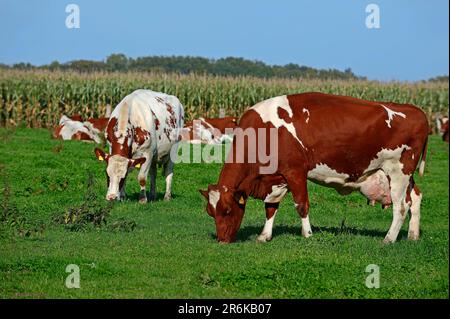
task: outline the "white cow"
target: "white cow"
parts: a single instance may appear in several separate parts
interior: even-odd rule
[[[96,148],[95,153],[98,159],[107,163],[107,179],[108,189],[106,197],[107,200],[123,199],[125,195],[125,181],[128,173],[133,167],[140,168],[138,179],[141,190],[139,200],[142,204],[147,202],[146,190],[147,178],[150,171],[150,200],[155,199],[156,190],[155,185],[157,163],[162,164],[166,181],[165,200],[171,200],[171,188],[173,173],[173,162],[170,156],[171,150],[178,147],[179,135],[184,123],[184,112],[183,107],[177,97],[158,92],[140,89],[133,92],[124,98],[113,111],[109,120],[105,135],[110,147],[109,154],[105,154],[101,149]]]

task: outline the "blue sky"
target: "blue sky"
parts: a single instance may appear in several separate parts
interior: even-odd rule
[[[111,53],[122,53],[132,57],[151,55],[189,55],[213,58],[233,56],[262,61],[271,64],[295,63],[318,68],[336,68],[342,70],[350,66],[356,74],[379,80],[403,80],[414,81],[449,73],[449,2],[445,0],[271,0],[191,0],[187,1],[153,0],[144,1],[92,0],[0,0],[0,63],[29,62],[36,65],[47,64],[54,60],[65,62],[76,59],[102,60]],[[71,3],[77,4],[80,9],[80,29],[68,29],[65,25],[66,16],[65,7]],[[377,4],[380,9],[380,29],[367,29],[365,23],[367,14],[364,9],[371,3]]]

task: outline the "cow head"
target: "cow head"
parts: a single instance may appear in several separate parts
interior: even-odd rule
[[[206,191],[200,189],[200,193],[207,199],[207,213],[215,219],[217,240],[226,243],[234,242],[244,214],[247,195],[242,191],[238,191],[230,189],[224,186],[210,185]]]
[[[102,150],[96,147],[95,154],[98,160],[106,162],[107,185],[108,189],[106,199],[109,200],[124,199],[124,189],[125,181],[129,171],[134,167],[138,168],[147,160],[143,157],[135,159],[130,159],[120,155],[108,155]]]

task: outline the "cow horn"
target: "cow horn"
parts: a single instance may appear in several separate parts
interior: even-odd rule
[[[243,205],[244,203],[245,205],[245,200],[242,195],[239,200],[239,204]]]

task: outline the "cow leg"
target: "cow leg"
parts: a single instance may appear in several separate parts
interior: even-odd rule
[[[409,240],[418,240],[419,238],[420,224],[420,209],[422,197],[422,194],[416,184],[414,186],[410,193],[411,201],[411,205],[410,209],[411,215],[409,224],[408,237]]]
[[[292,193],[296,209],[301,218],[302,223],[302,227],[301,232],[306,239],[312,235],[312,231],[311,226],[309,220],[309,201],[307,189],[307,178],[306,174],[291,173],[285,175],[289,188]]]
[[[279,203],[265,203],[266,219],[266,221],[263,229],[261,234],[257,237],[257,241],[260,242],[266,242],[271,240],[272,238],[272,232],[274,220],[278,209]]]
[[[151,164],[151,160],[149,160],[149,157],[144,155],[145,156],[146,160],[142,165],[139,171],[138,176],[138,180],[140,187],[139,202],[142,203],[146,203],[147,201],[146,186],[148,174]]]
[[[151,163],[150,168],[150,189],[149,200],[151,201],[156,200],[156,183],[157,165],[157,160],[154,158]]]
[[[390,175],[391,181],[390,185],[391,187],[391,195],[393,207],[393,220],[389,230],[384,240],[384,243],[392,243],[396,241],[399,232],[402,226],[409,208],[409,205],[406,200],[406,194],[410,179],[410,175],[405,175],[402,171],[400,166],[395,166],[390,172],[386,172],[389,177]]]
[[[173,174],[173,170],[174,164],[170,158],[170,156],[165,163],[164,166],[164,173],[166,185],[166,189],[164,197],[164,201],[165,199],[167,201],[172,199],[171,190]]]

